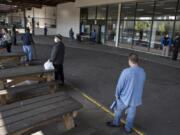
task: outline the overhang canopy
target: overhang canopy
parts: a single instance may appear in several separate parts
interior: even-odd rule
[[[70,2],[75,2],[75,0],[0,0],[0,11],[6,11],[4,12],[11,10],[12,10],[17,7],[18,8],[25,8],[36,7],[40,7],[38,8],[42,7],[42,5],[52,6],[56,6],[58,4]]]

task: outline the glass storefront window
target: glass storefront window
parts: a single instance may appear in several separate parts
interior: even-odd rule
[[[94,20],[81,20],[80,31],[81,34],[85,35],[89,35],[91,31],[91,27],[94,23]]]
[[[122,8],[121,11],[121,19],[124,20],[134,20],[135,17],[136,3],[135,2],[131,3],[123,4],[121,8]]]
[[[173,34],[173,28],[174,22],[172,21],[154,21],[153,26],[152,32],[151,43],[150,45],[151,51],[156,51],[152,49],[160,49],[161,47],[161,38],[165,35],[163,34],[168,33],[171,38]]]
[[[13,24],[15,24],[17,28],[22,28],[23,27],[23,23],[22,25],[23,21],[21,21],[25,18],[18,16],[12,16],[13,22]]]
[[[180,34],[180,21],[176,21],[175,30],[175,35],[176,33]],[[179,50],[179,54],[180,56],[180,52]]]
[[[125,44],[127,44],[132,45],[133,41],[134,26],[134,21],[123,21],[122,23],[121,21],[120,32],[120,43]]]
[[[136,15],[135,28],[134,26],[135,32],[134,30],[134,34],[133,38],[134,36],[133,42],[134,40],[133,44],[134,42],[134,48],[141,50],[147,50],[149,47],[151,34],[151,30],[153,14],[154,6],[154,2],[140,2],[138,3],[137,4]]]
[[[175,28],[175,34],[178,33],[180,34],[180,21],[176,21]]]
[[[172,38],[173,34],[177,32],[180,32],[180,1],[179,4],[178,11],[176,11],[177,7],[178,0],[160,0],[162,1],[138,2],[134,4],[130,3],[128,3],[122,4],[121,15],[120,36],[120,42],[122,47],[125,43],[127,48],[130,44],[132,48],[147,50],[150,46],[150,51],[156,53],[161,53],[161,39],[164,34],[164,33],[168,33],[171,38]],[[174,24],[176,12],[177,12],[177,18],[176,16],[177,21],[175,26],[174,28]],[[172,30],[174,29],[175,31]],[[133,45],[131,44],[134,43]]]
[[[151,33],[151,29],[152,21],[136,21],[135,26],[134,41],[134,43],[135,47],[142,50],[143,49],[143,50],[148,48],[149,46]],[[144,48],[142,48],[143,46]]]
[[[0,25],[2,25],[2,26],[6,24],[6,15],[4,15],[0,14]]]
[[[177,13],[177,15],[176,19],[179,20],[180,20],[180,1],[179,1]]]
[[[100,6],[98,7],[97,8],[97,19],[100,19],[105,20],[106,18],[106,13],[107,7],[105,6]]]
[[[89,35],[90,33],[90,25],[86,23],[88,22],[84,20],[82,21],[81,22],[80,29],[80,33],[84,35]]]
[[[107,26],[107,33],[106,40],[109,41],[115,42],[116,38],[116,31],[117,25],[117,21],[108,21]]]
[[[139,3],[137,3],[136,15],[136,19],[141,20],[152,20],[153,14],[154,2],[142,2],[144,3],[141,2]]]
[[[155,7],[155,19],[160,20],[173,20],[175,19],[175,15],[177,6],[177,2],[179,1],[175,0],[170,0],[172,1],[168,0],[160,0],[162,1],[157,1]]]
[[[86,8],[81,8],[80,15],[81,13],[80,18],[83,19],[88,19],[88,9]]]
[[[88,10],[88,19],[96,19],[96,7],[89,7]]]
[[[108,20],[117,20],[118,14],[118,5],[110,5],[108,8]]]

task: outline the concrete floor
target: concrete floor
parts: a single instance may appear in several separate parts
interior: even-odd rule
[[[164,58],[150,55],[150,54],[139,53],[141,60],[140,65],[144,68],[147,74],[147,80],[145,86],[143,100],[143,105],[138,108],[137,117],[136,116],[135,126],[146,134],[151,135],[180,135],[180,99],[180,62],[172,62],[171,60]],[[66,80],[72,83],[76,87],[82,90],[82,91],[96,99],[100,103],[108,107],[114,99],[114,93],[118,77],[123,68],[128,67],[127,60],[127,54],[132,51],[110,47],[83,43],[70,42],[64,41],[67,46],[66,51],[65,64],[64,64]],[[52,45],[51,45],[52,38],[48,37],[46,38],[42,37],[40,38],[36,38],[36,49],[38,52],[38,59],[45,61],[49,58],[50,52]],[[81,113],[79,118],[81,122],[86,121],[90,122],[92,119],[93,123],[96,119],[99,119],[102,127],[104,126],[103,123],[110,118],[101,112],[100,114],[89,111],[85,113]],[[102,130],[99,131],[107,130],[110,131],[115,129],[110,129],[106,127],[102,128],[97,128]],[[123,134],[123,130],[119,129],[119,134]],[[113,135],[115,133],[109,133]]]
[[[126,135],[126,134],[121,127],[117,128],[113,128],[109,127],[106,126],[106,121],[110,121],[112,118],[111,116],[104,112],[99,108],[84,98],[83,99],[82,95],[69,85],[66,86],[61,88],[60,87],[60,91],[64,91],[81,103],[82,103],[83,107],[84,108],[80,110],[78,114],[78,116],[75,120],[77,127],[74,128],[68,131],[65,128],[62,121],[48,125],[45,127],[40,127],[23,135],[113,135],[117,134]],[[134,132],[130,135],[136,135],[136,133]]]

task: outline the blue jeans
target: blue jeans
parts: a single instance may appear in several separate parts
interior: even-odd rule
[[[32,46],[30,45],[24,45],[23,47],[23,51],[26,55],[26,61],[32,61]]]
[[[113,122],[114,125],[119,126],[120,126],[120,122],[122,113],[123,111],[127,110],[127,115],[125,128],[127,132],[130,132],[132,130],[135,117],[136,113],[136,107],[134,106],[126,106],[120,99],[117,103],[117,106],[114,111],[115,111],[115,116]]]

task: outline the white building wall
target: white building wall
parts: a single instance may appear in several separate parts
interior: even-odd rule
[[[50,26],[54,24],[55,26],[56,16],[56,7],[44,6],[41,8],[33,8],[30,10],[26,10],[26,16],[28,20],[28,28],[29,27],[31,28],[32,27],[29,23],[32,23],[32,17],[36,18],[35,19],[35,35],[44,35],[44,27],[46,22],[47,26]],[[48,31],[47,35],[56,35],[56,28],[50,27],[48,27]],[[39,26],[37,26],[37,21],[39,24]]]
[[[60,34],[65,37],[69,37],[69,31],[71,27],[72,27],[75,34],[75,37],[78,32],[79,34],[80,20],[80,8],[75,7],[75,3],[66,3],[64,4],[59,4],[57,7],[57,34]]]
[[[34,14],[35,12],[34,17],[41,18],[45,18],[45,7],[41,7],[43,8],[34,8]]]
[[[45,9],[45,14],[46,18],[48,18],[55,19],[56,17],[56,7],[54,7],[46,6]]]

